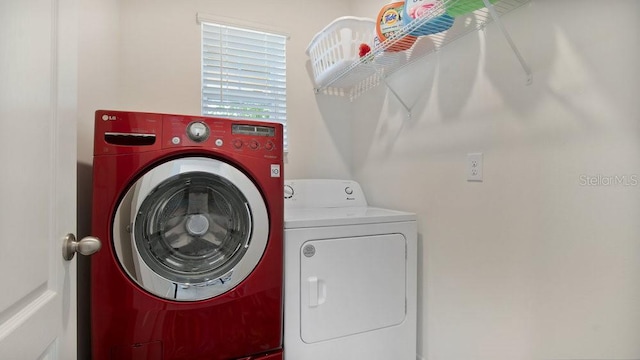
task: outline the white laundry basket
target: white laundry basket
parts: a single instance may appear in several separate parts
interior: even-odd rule
[[[335,19],[321,31],[314,36],[307,49],[306,52],[310,59],[315,82],[318,87],[324,86],[335,76],[359,59],[359,45],[366,42],[372,50],[375,36],[375,21],[372,19],[348,16]]]

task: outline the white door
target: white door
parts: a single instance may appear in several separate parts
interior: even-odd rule
[[[0,0],[0,285],[0,358],[8,360],[37,359],[76,360],[76,261],[64,261],[62,255],[62,240],[68,232],[75,232],[76,184],[77,17],[75,0]]]

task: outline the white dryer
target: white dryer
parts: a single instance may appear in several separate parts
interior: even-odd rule
[[[284,360],[416,360],[417,234],[416,216],[412,213],[369,207],[359,184],[353,181],[337,180],[285,180],[285,281]]]

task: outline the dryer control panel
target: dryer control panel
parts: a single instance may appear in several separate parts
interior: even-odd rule
[[[284,188],[285,208],[327,208],[350,207],[367,207],[367,202],[361,187],[356,181],[348,180],[318,179],[301,179],[297,180],[285,180]]]

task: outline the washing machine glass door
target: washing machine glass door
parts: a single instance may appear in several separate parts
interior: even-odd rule
[[[139,178],[128,190],[118,206],[113,222],[113,237],[116,253],[126,273],[143,288],[155,295],[171,300],[192,301],[210,298],[229,291],[245,279],[257,265],[266,247],[269,229],[267,210],[262,196],[254,184],[245,174],[229,164],[210,158],[183,158],[164,163],[152,169]]]

